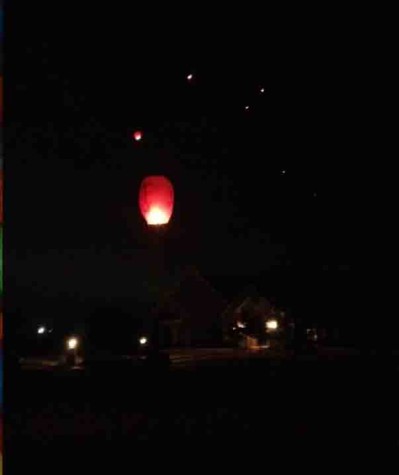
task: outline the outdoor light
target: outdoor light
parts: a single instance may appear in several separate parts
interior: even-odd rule
[[[266,326],[267,330],[273,331],[277,329],[278,328],[278,324],[277,320],[273,319],[270,319],[266,321]]]
[[[262,88],[259,90],[261,91],[259,92],[263,94],[265,90],[266,89]]]
[[[187,80],[190,81],[193,79],[193,74],[189,74],[188,76],[187,74]]]
[[[79,341],[76,337],[72,337],[67,340],[67,348],[68,350],[72,350],[76,349],[79,343]]]
[[[240,328],[245,328],[246,326],[246,324],[240,321],[237,322],[237,327]]]
[[[146,221],[148,225],[160,225],[167,224],[172,216],[174,203],[174,190],[172,184],[166,177],[157,175],[145,177],[141,184],[139,194],[139,205],[141,213]]]
[[[247,106],[249,105],[245,106],[245,110],[248,111],[249,110],[249,106]]]
[[[318,339],[318,337],[317,330],[313,328],[309,328],[311,329],[306,329],[307,337],[312,341],[317,341]]]
[[[37,329],[37,333],[40,334],[44,334],[46,330],[47,329],[43,326],[41,326]]]
[[[139,339],[139,343],[142,345],[145,345],[147,342],[148,341],[146,337],[142,337]]]

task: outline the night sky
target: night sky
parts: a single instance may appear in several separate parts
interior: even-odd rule
[[[357,203],[353,190],[358,110],[357,71],[360,56],[358,44],[324,24],[311,30],[271,27],[273,20],[227,22],[214,18],[209,24],[193,10],[186,21],[138,10],[75,12],[60,8],[34,20],[27,10],[9,36],[8,80],[6,86],[6,224],[6,284],[12,311],[50,313],[67,316],[78,307],[81,314],[104,300],[125,305],[140,298],[149,249],[148,232],[138,210],[138,190],[142,177],[154,173],[167,175],[175,185],[175,211],[166,236],[169,260],[178,265],[194,264],[228,300],[249,283],[256,283],[267,296],[320,320],[340,309],[350,314]],[[137,128],[143,132],[143,140],[137,144],[130,136]]]

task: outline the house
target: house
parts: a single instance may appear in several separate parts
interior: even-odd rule
[[[222,344],[222,328],[221,313],[226,304],[223,298],[199,272],[196,268],[191,266],[183,270],[176,284],[165,293],[152,311],[158,327],[159,344],[164,347],[185,346],[213,346]]]
[[[286,334],[289,324],[286,313],[279,309],[266,298],[258,293],[255,288],[249,288],[240,293],[225,309],[222,313],[223,331],[224,341],[229,344],[237,345],[247,347],[254,347],[275,344],[281,339],[283,334]]]

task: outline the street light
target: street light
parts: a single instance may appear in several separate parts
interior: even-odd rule
[[[66,343],[66,352],[67,350],[66,358],[66,362],[71,366],[75,366],[77,362],[77,349],[80,343],[78,338],[74,336],[67,338]]]
[[[69,350],[73,350],[77,349],[79,342],[79,340],[75,337],[70,337],[67,341],[67,349]]]

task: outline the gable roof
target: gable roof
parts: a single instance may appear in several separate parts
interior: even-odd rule
[[[154,310],[158,312],[166,311],[177,312],[189,318],[210,318],[214,319],[215,313],[220,315],[226,303],[224,299],[200,273],[196,267],[188,266],[182,270],[179,278],[175,284],[165,292],[161,300]]]
[[[273,306],[271,302],[265,297],[261,296],[258,292],[254,287],[251,286],[246,288],[237,295],[226,307],[222,314],[222,317],[227,320],[231,319],[235,315],[241,312],[246,309],[259,310],[266,312],[270,310]]]

